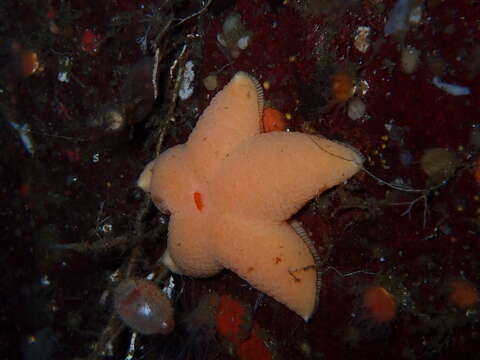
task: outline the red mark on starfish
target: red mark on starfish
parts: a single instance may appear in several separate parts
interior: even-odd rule
[[[195,191],[193,195],[194,197],[195,204],[198,210],[201,211],[204,206],[202,199],[202,197],[201,193]]]

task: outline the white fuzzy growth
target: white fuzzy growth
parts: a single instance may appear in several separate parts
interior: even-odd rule
[[[370,42],[369,37],[371,29],[367,26],[358,26],[354,36],[354,45],[357,50],[363,53],[367,52],[370,46]]]
[[[185,68],[179,91],[179,97],[183,100],[185,100],[189,98],[193,93],[193,83],[195,76],[195,74],[193,68],[193,61],[189,61],[185,64]]]
[[[365,113],[366,109],[366,105],[365,104],[362,100],[358,98],[354,98],[349,102],[348,107],[348,116],[353,120],[357,120],[361,118]]]
[[[169,277],[168,285],[164,287],[162,291],[163,291],[166,296],[170,299],[172,298],[173,294],[173,293],[175,286],[174,280],[172,276]]]
[[[462,86],[455,84],[451,84],[440,81],[442,80],[437,76],[435,77],[434,77],[432,81],[434,85],[443,90],[449,94],[455,96],[460,96],[469,95],[471,90],[467,87]]]
[[[57,78],[60,82],[64,82],[68,83],[69,81],[69,77],[68,73],[64,71],[65,72],[59,72],[57,76]]]
[[[243,50],[247,48],[249,44],[250,38],[250,36],[249,35],[245,35],[238,40],[237,45],[239,49]]]

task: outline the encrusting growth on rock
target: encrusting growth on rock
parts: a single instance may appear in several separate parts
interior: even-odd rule
[[[286,221],[309,200],[323,191],[344,181],[359,171],[362,161],[361,156],[353,149],[340,143],[297,132],[262,132],[261,116],[263,109],[263,93],[256,80],[244,72],[239,72],[213,99],[198,121],[187,142],[168,149],[147,165],[138,182],[139,186],[149,193],[158,208],[171,213],[167,249],[162,260],[172,271],[194,277],[209,277],[228,267],[255,287],[283,303],[307,321],[315,310],[317,300],[317,274],[315,261],[309,248]]]

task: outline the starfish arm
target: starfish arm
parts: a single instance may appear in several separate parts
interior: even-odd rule
[[[218,261],[244,279],[256,288],[283,303],[307,321],[315,310],[317,303],[317,274],[313,258],[307,247],[290,226],[285,222],[273,224],[254,221],[238,218],[219,218],[216,229],[216,236],[212,237]]]
[[[322,138],[301,133],[274,132],[260,135],[245,144],[227,160],[219,175],[211,186],[218,211],[229,213],[236,213],[242,216],[248,216],[277,221],[282,221],[287,219],[295,213],[309,200],[325,190],[344,181],[352,176],[359,170],[362,159],[355,151],[345,145]]]
[[[169,255],[163,257],[164,264],[174,272],[195,277],[207,277],[215,275],[223,269],[223,266],[216,260],[205,235],[205,227],[202,221],[191,216],[183,215],[172,215],[170,218],[168,234],[168,244],[166,252]]]
[[[150,192],[150,189],[152,178],[153,169],[155,164],[155,160],[152,160],[146,165],[139,178],[137,181],[137,186],[141,188],[144,191],[148,193]]]
[[[160,211],[167,213],[175,213],[194,209],[193,193],[199,188],[199,183],[198,178],[193,172],[187,157],[185,145],[181,144],[170,148],[160,154],[154,161],[151,179],[150,180],[150,192],[152,200]],[[145,173],[148,174],[148,169],[151,165],[149,163],[140,178],[141,180]]]
[[[221,161],[227,157],[236,147],[247,139],[260,133],[261,129],[261,123],[260,119],[263,109],[263,97],[261,88],[254,78],[243,72],[239,72],[233,78],[212,100],[199,119],[194,130],[190,135],[187,146],[194,170],[200,173],[204,173],[206,179],[215,172]]]

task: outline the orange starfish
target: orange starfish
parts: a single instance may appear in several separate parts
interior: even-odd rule
[[[349,147],[320,137],[296,132],[281,132],[261,133],[261,116],[263,109],[263,94],[258,82],[246,73],[238,72],[222,91],[217,94],[202,115],[186,143],[169,148],[147,165],[137,184],[149,193],[159,210],[171,212],[167,248],[162,261],[174,272],[195,277],[209,277],[226,268],[232,270],[255,287],[278,300],[307,320],[313,314],[318,299],[316,266],[312,253],[287,220],[309,200],[326,189],[338,184],[354,175],[361,167],[361,157]]]

